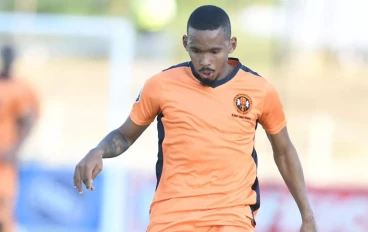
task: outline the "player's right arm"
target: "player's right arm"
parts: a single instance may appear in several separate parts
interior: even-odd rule
[[[88,190],[93,190],[92,182],[102,170],[103,163],[102,158],[111,158],[119,156],[127,150],[138,138],[146,129],[160,112],[161,111],[160,102],[160,94],[158,78],[154,77],[147,81],[136,99],[132,109],[130,115],[123,124],[119,128],[112,131],[94,148],[80,161],[76,167],[74,175],[74,186],[78,189],[79,193],[82,193],[82,181]]]
[[[125,152],[138,138],[145,130],[149,125],[141,126],[134,123],[130,117],[128,117],[122,126],[115,130],[111,132],[98,144],[96,148],[93,149],[94,152],[99,153],[102,158],[113,158],[118,156]]]

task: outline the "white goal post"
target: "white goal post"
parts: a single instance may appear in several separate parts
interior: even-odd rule
[[[24,34],[45,36],[49,35],[64,36],[79,36],[97,38],[101,38],[107,40],[109,45],[109,96],[108,129],[113,129],[117,127],[126,113],[130,109],[130,104],[123,104],[121,102],[130,103],[132,76],[132,68],[134,52],[135,31],[133,26],[128,20],[121,18],[89,17],[70,16],[43,14],[4,13],[0,13],[0,32],[11,35]]]
[[[109,48],[109,70],[108,111],[107,124],[109,130],[115,129],[121,122],[122,118],[125,118],[131,106],[132,68],[134,56],[135,28],[129,20],[122,18],[92,17],[86,17],[44,14],[12,13],[0,13],[0,32],[9,35],[63,36],[65,37],[72,36],[89,37],[93,38],[104,39],[108,42]],[[102,225],[100,229],[101,232],[110,231],[124,231],[123,221],[125,212],[123,208],[124,205],[122,201],[125,191],[123,187],[124,183],[119,184],[115,183],[122,180],[120,176],[124,173],[114,173],[115,168],[105,170],[104,186],[98,186],[104,189],[103,208],[101,214],[101,219]]]

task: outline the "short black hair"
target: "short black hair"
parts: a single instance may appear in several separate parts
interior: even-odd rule
[[[203,5],[194,10],[190,16],[188,20],[187,27],[187,31],[188,33],[190,27],[191,28],[198,30],[216,30],[222,27],[228,35],[229,39],[231,36],[231,26],[230,19],[228,15],[222,8],[212,5]]]
[[[0,77],[8,77],[11,75],[10,73],[15,56],[15,54],[14,49],[10,46],[4,46],[1,50],[2,61],[3,65],[2,69],[0,72]]]

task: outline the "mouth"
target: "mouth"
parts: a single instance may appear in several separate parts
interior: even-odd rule
[[[201,78],[206,79],[212,79],[214,75],[214,72],[210,71],[203,71],[199,73],[201,77]]]

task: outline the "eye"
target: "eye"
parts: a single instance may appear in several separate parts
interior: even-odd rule
[[[201,52],[197,49],[191,49],[193,53],[198,53]]]
[[[221,51],[217,50],[211,50],[211,53],[214,54],[214,55],[219,53]]]

